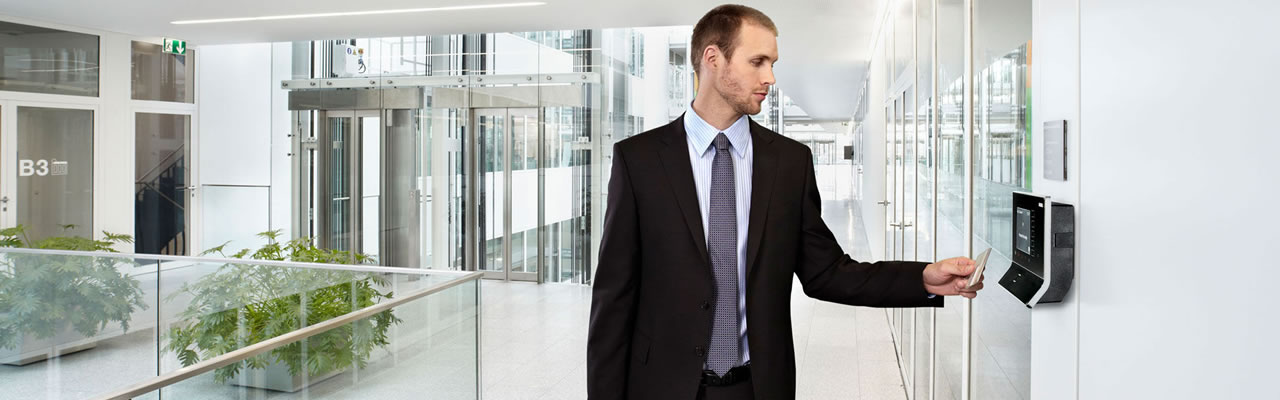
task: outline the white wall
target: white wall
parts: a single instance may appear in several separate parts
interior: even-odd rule
[[[637,128],[642,132],[660,127],[670,123],[672,119],[668,109],[669,73],[670,54],[668,41],[669,41],[670,28],[635,28],[643,35],[644,45],[643,61],[645,66],[645,77],[637,82],[633,79],[632,88],[638,88],[642,90],[632,90],[633,95],[631,101],[638,101],[637,105],[642,105],[641,115],[644,119],[643,125]]]
[[[1080,63],[1079,46],[1078,2],[1074,0],[1036,0],[1033,5],[1032,93],[1032,164],[1033,187],[1037,193],[1051,196],[1054,200],[1078,205],[1080,211],[1088,211],[1087,205],[1080,203],[1080,158],[1079,69]],[[1061,304],[1040,305],[1031,312],[1031,399],[1077,399],[1077,352],[1080,282],[1078,269],[1073,288]],[[1069,150],[1067,162],[1068,180],[1064,182],[1048,180],[1043,177],[1043,123],[1051,120],[1067,120],[1067,141]],[[1087,228],[1086,221],[1077,220],[1077,229]],[[1078,250],[1083,246],[1077,241]]]
[[[493,74],[565,73],[573,72],[573,57],[569,53],[551,48],[524,38],[507,33],[499,33],[491,35],[494,47],[491,51],[494,55],[491,59],[493,64],[492,68]]]
[[[98,131],[94,139],[93,208],[93,234],[100,239],[103,231],[121,234],[135,235],[135,213],[136,202],[134,189],[135,167],[135,130],[132,112],[132,37],[120,34],[102,32],[100,38],[100,92],[101,106],[94,118],[99,120]],[[132,253],[135,249],[132,244],[117,245],[115,250]],[[50,26],[46,24],[35,24],[42,26]]]
[[[885,207],[876,203],[885,200],[887,194],[885,189],[886,179],[885,118],[883,105],[887,89],[883,78],[887,73],[885,66],[885,44],[882,36],[877,42],[877,47],[874,52],[875,56],[869,65],[868,76],[872,77],[869,81],[868,100],[870,104],[864,121],[865,131],[863,152],[865,163],[861,190],[862,194],[861,208],[865,228],[873,257],[879,261],[885,258]]]
[[[197,103],[199,111],[199,154],[197,162],[200,186],[197,196],[201,202],[202,225],[196,225],[203,237],[197,251],[231,241],[227,249],[256,248],[265,241],[253,235],[271,229],[270,201],[273,176],[271,172],[272,164],[273,95],[278,89],[278,82],[273,83],[272,45],[268,43],[234,45],[200,46],[197,60],[198,80]]]
[[[292,158],[290,157],[292,142],[290,134],[292,121],[291,113],[288,109],[288,91],[283,89],[279,83],[283,80],[293,79],[292,62],[293,45],[289,42],[271,44],[271,73],[270,82],[271,104],[270,115],[271,121],[270,146],[270,211],[271,229],[281,230],[281,238],[292,238],[292,214],[293,210],[292,191]]]
[[[1153,8],[1149,2],[1120,0],[1037,1],[1035,14],[1035,126],[1046,120],[1068,119],[1071,152],[1068,183],[1053,183],[1039,178],[1040,164],[1035,164],[1035,190],[1077,203],[1077,279],[1065,304],[1039,307],[1033,312],[1032,397],[1036,399],[1171,398],[1278,398],[1280,391],[1272,382],[1273,361],[1280,353],[1280,344],[1272,339],[1280,323],[1273,306],[1270,257],[1278,238],[1279,212],[1268,204],[1280,194],[1272,161],[1280,140],[1274,133],[1275,92],[1280,91],[1280,54],[1274,50],[1280,30],[1272,20],[1280,11],[1277,3],[1173,1]],[[1034,150],[1041,153],[1039,135]]]

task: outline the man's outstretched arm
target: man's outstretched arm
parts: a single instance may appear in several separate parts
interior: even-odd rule
[[[821,201],[811,161],[804,172],[805,183],[802,204],[802,221],[800,243],[800,258],[796,266],[796,272],[807,295],[816,299],[844,304],[877,307],[898,307],[943,306],[942,296],[930,296],[923,281],[924,271],[929,264],[921,262],[887,261],[869,263],[852,260],[842,249],[821,217]]]

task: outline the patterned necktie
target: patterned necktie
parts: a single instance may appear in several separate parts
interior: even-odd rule
[[[714,321],[707,365],[713,371],[722,376],[731,368],[738,365],[740,360],[739,338],[740,326],[739,316],[737,223],[734,168],[730,152],[730,142],[723,132],[714,139],[716,151],[713,162],[710,194],[708,246],[716,285],[716,299]]]

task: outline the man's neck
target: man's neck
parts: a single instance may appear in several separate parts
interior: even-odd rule
[[[693,111],[703,120],[718,130],[725,131],[737,121],[743,115],[738,113],[730,106],[716,96],[709,95],[709,93],[703,92],[696,97],[692,105]]]

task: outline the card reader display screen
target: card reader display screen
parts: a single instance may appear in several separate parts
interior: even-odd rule
[[[1018,250],[1026,254],[1033,254],[1031,250],[1032,246],[1031,240],[1032,230],[1032,211],[1021,207],[1016,207],[1016,222],[1015,245]]]
[[[1009,220],[1012,237],[1012,261],[1026,270],[1042,278],[1044,261],[1045,232],[1044,231],[1047,214],[1045,198],[1032,195],[1015,192],[1013,196],[1012,213],[1013,218]]]

